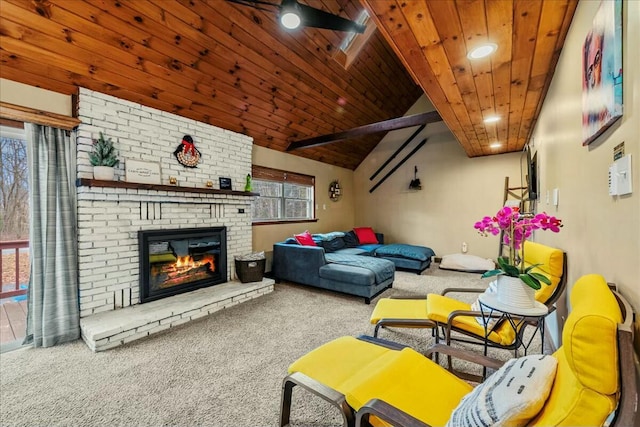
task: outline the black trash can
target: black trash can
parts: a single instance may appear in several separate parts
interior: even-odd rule
[[[264,257],[260,259],[243,259],[246,257],[235,257],[235,267],[237,278],[243,283],[262,281],[264,276],[266,264],[266,260]]]

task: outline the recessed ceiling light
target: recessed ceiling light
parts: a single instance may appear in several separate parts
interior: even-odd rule
[[[280,17],[280,21],[283,27],[287,29],[295,29],[299,27],[301,23],[301,20],[299,15],[292,11],[284,12]]]
[[[281,4],[280,16],[279,17],[280,22],[283,27],[290,30],[297,29],[301,24],[302,11],[300,6],[296,0],[283,0]],[[247,1],[242,3],[248,3]]]
[[[499,142],[495,142],[490,144],[490,148],[496,149],[494,148],[499,148],[503,145]]]
[[[490,116],[488,116],[482,121],[486,124],[488,124],[497,122],[501,119],[500,116],[494,115]]]
[[[479,59],[487,56],[493,53],[497,49],[497,45],[494,43],[486,43],[475,48],[470,51],[467,56],[470,59]]]

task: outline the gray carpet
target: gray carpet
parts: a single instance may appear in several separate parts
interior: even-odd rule
[[[92,353],[82,341],[47,349],[23,349],[0,355],[0,426],[277,426],[282,380],[290,363],[313,348],[341,335],[373,334],[373,327],[368,320],[377,299],[365,306],[362,299],[292,284],[277,284],[274,292],[199,320],[107,352]],[[439,292],[446,287],[487,285],[478,275],[445,271],[432,267],[419,275],[398,271],[393,289],[385,292],[382,296]],[[340,419],[335,410],[320,399],[296,389],[291,419],[296,427],[340,426]],[[389,329],[381,332],[382,337],[412,345],[419,350],[425,350],[432,340],[427,330]],[[510,352],[494,350],[493,355],[505,359],[511,356]]]

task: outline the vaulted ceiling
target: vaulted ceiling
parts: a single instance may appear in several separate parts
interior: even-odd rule
[[[309,28],[289,33],[279,27],[273,14],[219,0],[0,0],[0,77],[67,94],[76,94],[78,85],[252,136],[255,144],[284,152],[291,142],[343,131],[401,116],[425,92],[469,157],[521,150],[528,137],[550,81],[578,0],[459,0],[455,1],[399,0],[299,0],[305,4],[354,20],[365,6],[372,14],[377,28],[347,70],[334,57],[345,33]],[[354,170],[385,134],[378,133],[299,150],[290,153]],[[498,44],[498,50],[491,58],[472,63],[466,57],[467,49],[486,39]],[[481,121],[488,114],[499,114],[503,120],[488,126]],[[499,139],[505,144],[499,149],[491,149],[488,144]]]

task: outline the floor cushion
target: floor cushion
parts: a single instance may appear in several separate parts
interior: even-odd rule
[[[495,263],[490,259],[486,259],[473,255],[458,253],[443,256],[439,266],[440,269],[476,273],[483,273],[489,270],[493,270],[495,267]]]

